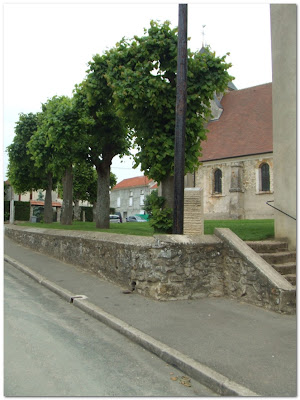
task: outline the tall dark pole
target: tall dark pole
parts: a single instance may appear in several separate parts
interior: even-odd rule
[[[185,143],[186,121],[187,97],[187,4],[179,4],[178,41],[177,66],[176,108],[175,131],[175,148],[174,171],[174,201],[173,224],[173,234],[183,234],[183,221],[184,199],[184,179],[185,157]]]

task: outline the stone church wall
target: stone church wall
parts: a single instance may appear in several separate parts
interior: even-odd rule
[[[196,187],[203,188],[204,198],[204,219],[266,219],[274,217],[273,209],[266,204],[266,202],[274,199],[273,190],[273,161],[272,154],[263,154],[265,155],[241,157],[236,158],[205,162],[199,168],[196,174],[195,181]],[[268,163],[270,168],[270,191],[264,193],[260,189],[260,167],[262,163]],[[222,172],[222,193],[214,193],[214,171],[219,168]]]

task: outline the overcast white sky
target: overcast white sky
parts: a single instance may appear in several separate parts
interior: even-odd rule
[[[178,23],[178,3],[139,3],[119,1],[105,4],[100,2],[89,4],[65,2],[64,4],[35,2],[14,4],[8,1],[3,5],[4,35],[3,69],[4,75],[3,87],[4,91],[3,104],[4,135],[3,146],[3,176],[6,180],[7,156],[4,149],[13,141],[15,122],[19,119],[18,114],[40,111],[41,104],[54,95],[64,95],[71,96],[74,85],[84,80],[88,62],[97,53],[101,53],[112,46],[124,36],[130,38],[134,35],[143,35],[143,28],[148,28],[151,19],[163,21],[170,20],[174,28]],[[254,86],[272,81],[270,25],[270,7],[268,3],[253,4],[230,3],[207,4],[199,2],[188,2],[188,35],[191,39],[188,46],[193,50],[201,49],[203,39],[202,32],[205,24],[205,42],[220,56],[230,52],[228,59],[233,65],[229,73],[235,77],[234,83],[238,89]],[[120,180],[142,174],[139,169],[131,170],[132,162],[127,159],[122,164],[116,157],[113,161],[112,170]]]

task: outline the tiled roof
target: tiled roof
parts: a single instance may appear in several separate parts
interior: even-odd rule
[[[234,91],[225,94],[221,102],[224,111],[218,120],[210,122],[207,127],[209,131],[207,134],[207,141],[201,142],[202,154],[200,161],[216,160],[247,155],[265,153],[273,151],[272,129],[272,83],[262,85]]]
[[[120,182],[111,189],[113,190],[122,189],[126,188],[142,186],[146,186],[150,184],[149,183],[153,182],[154,183],[152,179],[150,179],[145,176],[139,176],[137,177],[125,179]]]
[[[30,205],[33,206],[44,206],[44,201],[40,201],[30,200]],[[62,204],[58,202],[52,202],[52,207],[62,207]]]

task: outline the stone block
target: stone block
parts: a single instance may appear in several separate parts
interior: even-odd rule
[[[172,282],[183,282],[184,280],[185,279],[181,276],[176,275],[172,275],[169,277],[169,281]]]
[[[198,188],[186,188],[184,191],[184,234],[186,235],[195,234],[202,235],[204,234],[203,211],[203,190]]]

